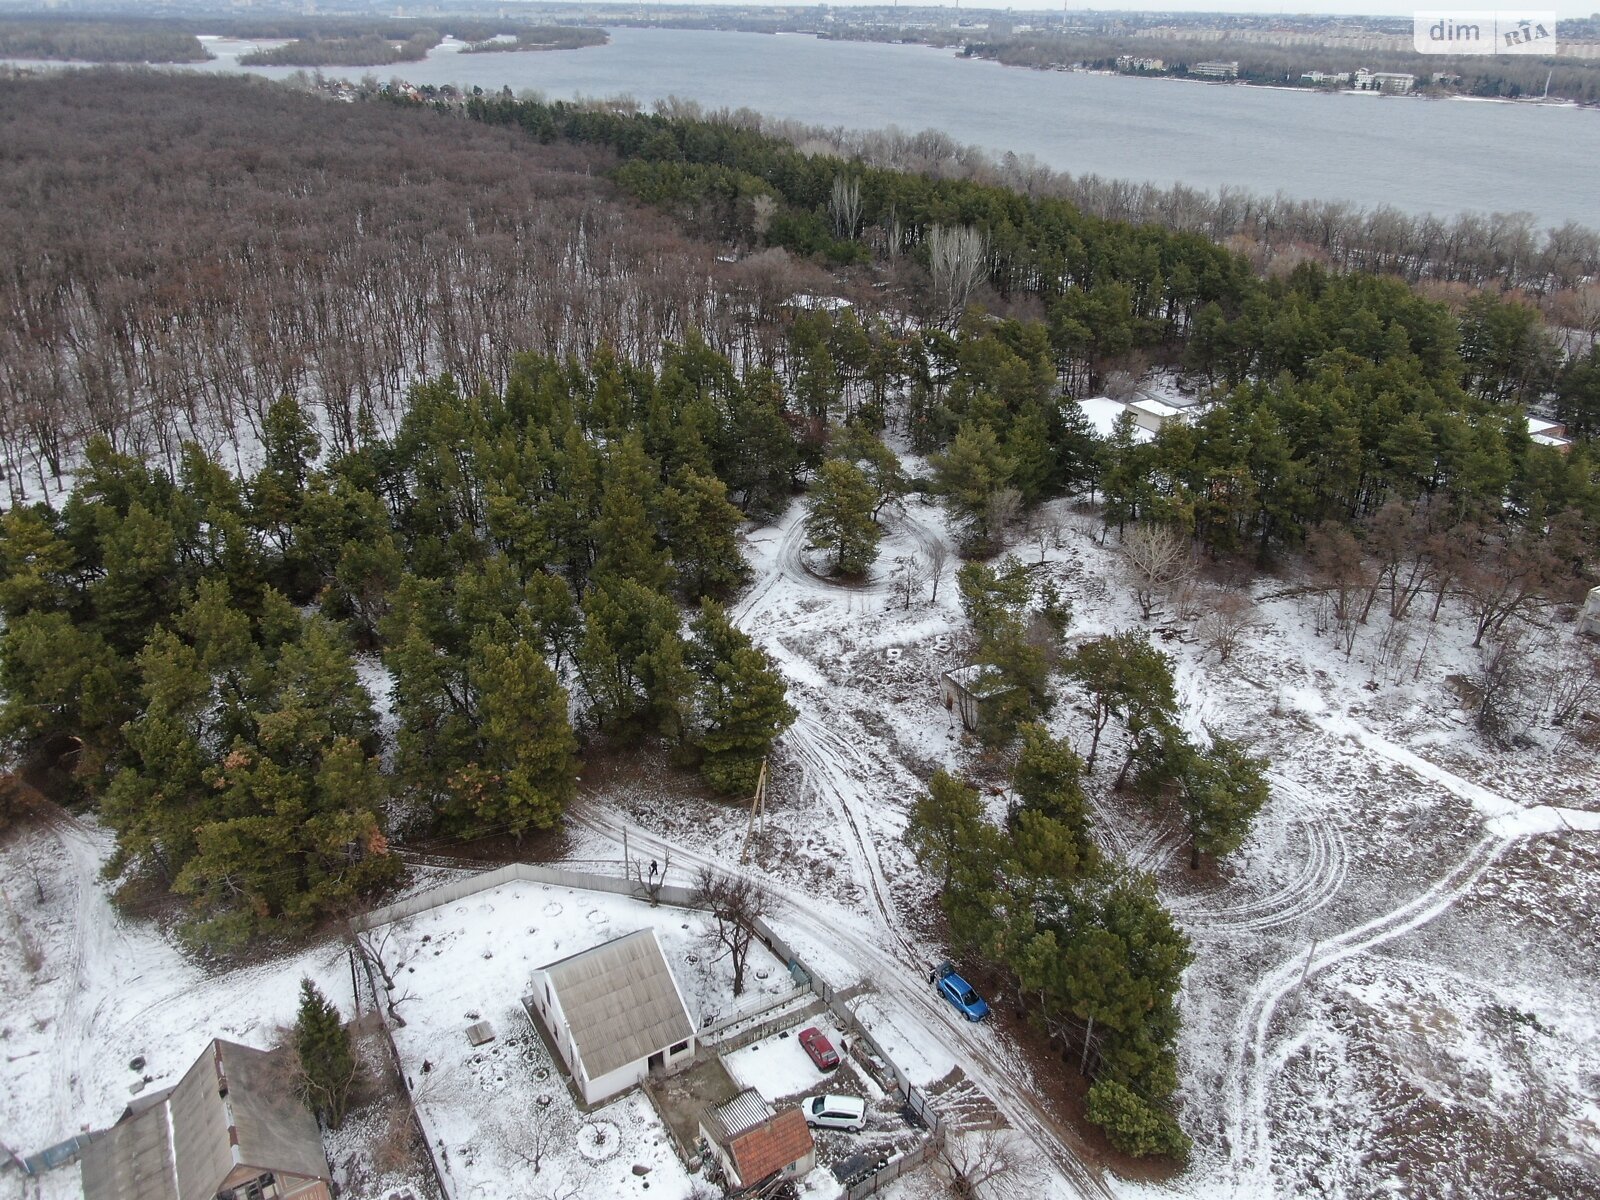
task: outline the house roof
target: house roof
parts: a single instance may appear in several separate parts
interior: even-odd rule
[[[1096,435],[1107,440],[1114,435],[1116,419],[1129,409],[1120,401],[1106,397],[1092,397],[1079,400],[1078,404]],[[1152,442],[1154,435],[1148,429],[1136,426],[1132,436],[1136,443]]]
[[[328,1168],[317,1124],[270,1053],[215,1039],[162,1102],[133,1111],[84,1151],[82,1177],[86,1200],[211,1200],[228,1175],[240,1165],[278,1174],[326,1179]]]
[[[774,1109],[754,1088],[747,1088],[730,1101],[714,1109],[712,1114],[724,1139],[736,1137],[769,1120],[774,1116]]]
[[[167,1104],[146,1107],[126,1117],[85,1148],[81,1160],[81,1182],[86,1200],[177,1200],[177,1185]]]
[[[805,1157],[815,1147],[812,1135],[799,1108],[790,1108],[733,1140],[728,1149],[740,1177],[745,1185],[753,1184]]]
[[[544,967],[570,1035],[588,1077],[592,1080],[694,1035],[694,1023],[663,954],[654,929],[642,929]]]

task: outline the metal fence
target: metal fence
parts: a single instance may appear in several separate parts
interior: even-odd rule
[[[929,1161],[937,1154],[938,1146],[937,1138],[931,1138],[922,1142],[915,1148],[893,1158],[871,1175],[859,1180],[848,1186],[845,1192],[845,1200],[860,1200],[875,1193],[907,1173],[920,1167]]]

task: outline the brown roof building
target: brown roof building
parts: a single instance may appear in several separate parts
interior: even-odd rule
[[[331,1200],[331,1181],[317,1123],[272,1061],[270,1053],[215,1039],[174,1088],[137,1100],[114,1126],[84,1149],[81,1166],[84,1200]]]
[[[748,1089],[706,1115],[701,1124],[701,1133],[719,1159],[731,1185],[736,1189],[751,1187],[771,1177],[797,1178],[810,1172],[816,1164],[814,1139],[799,1108],[790,1108],[778,1113],[753,1089]]]

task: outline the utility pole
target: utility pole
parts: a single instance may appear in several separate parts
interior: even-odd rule
[[[741,863],[748,860],[752,836],[756,829],[758,816],[764,833],[764,805],[767,770],[767,758],[764,756],[759,772],[751,809],[746,838],[740,859]]]

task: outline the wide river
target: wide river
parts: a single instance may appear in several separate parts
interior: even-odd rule
[[[1262,193],[1396,207],[1412,213],[1527,212],[1549,227],[1571,220],[1600,229],[1600,111],[1554,106],[1307,92],[1012,68],[921,46],[825,41],[813,37],[618,28],[607,46],[573,51],[460,55],[446,44],[422,62],[377,70],[422,83],[539,90],[551,98],[629,94],[645,104],[670,95],[827,126],[940,130],[959,142],[1028,155],[1056,170],[1167,185],[1179,182],[1211,191],[1226,184]],[[211,69],[238,69],[235,57],[219,57]],[[329,74],[361,75],[349,67]]]

